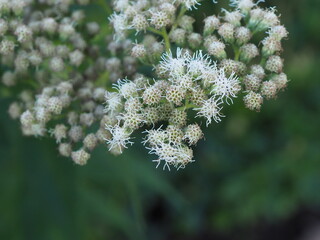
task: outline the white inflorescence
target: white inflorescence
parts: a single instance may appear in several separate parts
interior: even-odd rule
[[[205,18],[199,32],[197,15],[189,12],[196,11],[202,0],[114,0],[112,4],[114,11],[108,18],[114,32],[104,36],[106,28],[100,23],[88,20],[84,6],[98,4],[87,0],[66,0],[60,1],[42,0],[40,5],[35,1],[16,0],[12,1],[0,0],[0,52],[5,70],[1,75],[1,80],[4,86],[19,91],[18,98],[10,106],[8,112],[13,119],[20,119],[23,134],[39,137],[48,135],[55,139],[61,156],[69,157],[78,165],[86,164],[92,152],[99,144],[107,143],[111,154],[121,154],[124,149],[133,144],[131,134],[142,128],[146,136],[142,142],[150,153],[157,156],[154,161],[165,169],[175,168],[180,169],[194,161],[192,148],[204,137],[201,127],[222,121],[223,116],[222,108],[232,103],[237,97],[242,99],[246,108],[259,112],[265,100],[275,98],[287,85],[289,80],[284,71],[284,61],[281,57],[282,41],[287,38],[288,32],[281,22],[275,8],[263,8],[257,5],[264,0],[229,0],[231,9],[221,9],[221,16],[212,15]],[[100,41],[105,38],[106,46]],[[106,90],[109,83],[110,89]]]

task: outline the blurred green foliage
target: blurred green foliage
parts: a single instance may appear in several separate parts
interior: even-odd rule
[[[205,141],[201,141],[195,152],[196,162],[181,171],[164,172],[160,169],[156,169],[145,149],[139,143],[119,157],[112,157],[105,146],[100,147],[87,165],[83,167],[75,166],[70,160],[59,157],[54,143],[46,139],[34,139],[21,136],[18,122],[10,120],[6,112],[11,99],[2,97],[0,101],[0,177],[0,239],[62,240],[67,239],[160,239],[211,239],[218,233],[226,239],[263,239],[258,235],[252,235],[252,229],[262,224],[276,224],[289,219],[303,207],[313,211],[320,211],[320,57],[320,33],[319,29],[320,15],[320,0],[276,0],[267,2],[271,5],[276,5],[282,16],[282,21],[290,33],[290,39],[284,43],[284,57],[286,61],[286,72],[291,80],[287,90],[279,95],[278,99],[264,103],[261,113],[254,113],[244,109],[240,98],[233,106],[228,107],[224,121],[207,129]],[[101,25],[106,24],[106,18],[103,11],[93,11],[100,19]],[[210,12],[204,4],[198,11],[199,16]]]

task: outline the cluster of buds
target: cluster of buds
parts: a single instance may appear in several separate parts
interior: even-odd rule
[[[205,17],[202,30],[196,31],[194,26],[198,20],[187,14],[196,10],[201,0],[163,0],[159,1],[143,0],[117,0],[113,2],[114,13],[108,18],[115,32],[106,36],[99,23],[87,21],[85,8],[77,5],[91,6],[90,0],[65,0],[61,1],[43,0],[0,0],[0,57],[5,70],[1,76],[2,83],[13,91],[20,91],[19,99],[10,105],[9,112],[12,118],[20,119],[23,133],[27,135],[40,136],[51,136],[56,140],[60,154],[73,160],[76,164],[84,165],[90,157],[90,153],[100,143],[107,143],[111,153],[119,154],[132,143],[132,134],[140,128],[146,135],[142,142],[150,154],[155,154],[157,166],[183,168],[189,163],[194,162],[193,148],[204,135],[200,126],[220,122],[224,116],[223,107],[232,104],[237,97],[242,98],[246,108],[259,112],[265,99],[275,98],[279,92],[286,87],[288,80],[283,70],[283,60],[280,56],[282,49],[281,43],[288,35],[287,30],[282,26],[274,8],[263,9],[254,0],[230,0],[231,11],[223,9],[220,16],[213,15]],[[113,88],[107,89],[109,84],[113,82]]]
[[[114,81],[125,76],[133,76],[136,72],[136,60],[129,56],[119,56],[118,52],[126,52],[132,44],[130,40],[115,42],[100,32],[100,27],[98,23],[86,20],[86,12],[84,7],[93,4],[88,0],[53,1],[49,0],[33,1],[21,0],[5,1],[0,1],[0,55],[2,64],[5,70],[1,77],[2,83],[14,93],[21,91],[17,100],[12,103],[9,108],[9,113],[12,118],[20,119],[23,135],[40,137],[47,136],[52,137],[57,141],[59,151],[62,156],[69,157],[77,164],[84,165],[89,158],[91,151],[108,136],[104,128],[105,123],[103,117],[105,87],[109,80]],[[105,49],[100,48],[103,44],[108,44]]]
[[[193,24],[197,21],[186,13],[200,3],[196,1],[164,1],[152,2],[139,0],[130,2],[120,0],[115,2],[115,13],[111,16],[110,20],[115,30],[115,36],[124,39],[133,28],[137,33],[142,32],[142,37],[140,43],[135,43],[131,51],[131,55],[139,59],[142,65],[153,66],[153,75],[149,78],[142,75],[132,80],[119,80],[115,87],[116,91],[106,92],[106,106],[105,111],[110,123],[106,125],[107,131],[111,134],[111,138],[107,140],[109,150],[116,154],[122,153],[123,149],[133,144],[131,134],[138,129],[145,128],[146,137],[143,141],[150,153],[157,155],[157,166],[163,162],[163,168],[175,167],[178,169],[193,161],[192,145],[196,144],[203,136],[201,125],[195,122],[196,118],[204,119],[207,126],[213,122],[220,122],[223,116],[222,109],[225,104],[232,104],[237,95],[242,97],[246,108],[259,112],[265,99],[275,98],[278,92],[286,87],[288,81],[286,75],[283,71],[283,61],[279,55],[282,51],[281,42],[288,34],[284,26],[282,26],[274,8],[268,9],[261,8],[251,0],[231,0],[232,11],[223,9],[220,17],[214,15],[204,18],[204,26],[201,32],[194,31]]]

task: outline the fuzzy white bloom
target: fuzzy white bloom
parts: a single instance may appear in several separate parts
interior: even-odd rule
[[[187,61],[189,57],[189,55],[187,54],[183,54],[182,49],[180,48],[178,48],[176,52],[176,57],[173,57],[173,55],[171,51],[162,55],[160,63],[160,69],[162,73],[164,73],[169,72],[170,76],[175,77],[180,75],[184,73],[185,72],[185,68],[187,65]]]
[[[159,158],[152,161],[157,163],[156,169],[163,161],[164,163],[163,169],[164,171],[167,167],[169,171],[170,169],[170,165],[174,166],[178,170],[181,168],[185,168],[186,164],[193,162],[194,162],[193,157],[193,153],[192,149],[189,148],[184,145],[179,145],[177,146],[162,142],[161,144],[150,148],[150,154],[154,154],[158,156],[158,157]]]
[[[211,64],[211,60],[209,56],[205,54],[203,54],[201,50],[196,52],[192,55],[193,56],[189,58],[187,68],[188,70],[189,71],[187,72],[195,77],[201,78],[200,77],[205,70],[209,68]],[[213,68],[215,65],[214,63],[214,65]]]
[[[123,127],[119,126],[119,124],[118,124],[114,126],[108,125],[106,125],[105,128],[107,130],[111,133],[112,137],[111,139],[105,139],[106,141],[109,145],[109,151],[115,148],[116,149],[128,148],[127,147],[128,144],[132,144],[134,143],[130,141],[131,137],[130,139],[131,132],[130,132],[126,129]]]
[[[212,82],[214,86],[211,92],[214,96],[216,96],[222,100],[223,100],[225,97],[227,104],[230,99],[232,103],[232,98],[235,98],[237,93],[241,90],[239,78],[235,75],[234,71],[228,78],[226,75],[224,68],[220,68],[218,71],[218,75],[217,76]]]
[[[167,136],[165,131],[160,128],[163,126],[161,126],[157,129],[145,130],[144,133],[148,133],[147,134],[144,141],[142,141],[143,145],[148,144],[152,146],[160,145],[162,143],[166,141]]]
[[[125,31],[129,28],[128,25],[127,18],[124,14],[120,14],[114,13],[108,18],[110,22],[113,26],[115,32],[114,37],[116,40],[120,40],[124,38],[125,36]]]
[[[120,95],[127,99],[135,95],[136,95],[137,91],[137,87],[135,83],[126,79],[121,79],[123,80],[118,80],[117,84],[113,84],[115,89],[117,89]]]
[[[105,108],[105,112],[108,113],[110,112],[112,114],[116,111],[120,109],[122,105],[121,101],[121,97],[118,93],[112,92],[108,92],[108,90],[105,94],[106,105]]]
[[[192,10],[192,8],[197,9],[197,5],[200,5],[199,0],[177,0],[177,2],[181,4],[184,4],[185,6],[188,10]],[[176,2],[176,0],[174,1],[172,2]]]
[[[207,100],[204,100],[200,108],[193,109],[197,111],[197,116],[195,117],[203,117],[207,119],[206,123],[207,127],[212,121],[213,120],[218,123],[219,122],[221,121],[221,117],[225,117],[220,112],[222,108],[220,105],[223,102],[219,99],[214,98],[216,97],[212,97]]]

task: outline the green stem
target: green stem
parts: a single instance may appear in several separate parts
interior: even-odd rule
[[[148,27],[147,30],[151,32],[159,35],[162,36],[163,33],[160,31],[154,28],[150,27]]]
[[[165,28],[162,28],[162,35],[165,42],[166,52],[169,52],[171,48],[170,43],[169,37]]]
[[[260,65],[264,67],[267,59],[264,57],[262,57],[260,63]]]
[[[184,15],[187,10],[188,9],[184,6],[183,5],[180,9],[180,11],[173,26],[172,27],[170,32],[174,30],[178,25],[180,18]]]
[[[198,106],[193,104],[188,104],[190,103],[186,104],[183,106],[176,108],[179,110],[187,110],[193,108],[198,108]]]
[[[238,48],[235,44],[231,45],[233,46],[234,54],[234,59],[235,61],[239,61],[240,53],[240,51],[239,46]]]

